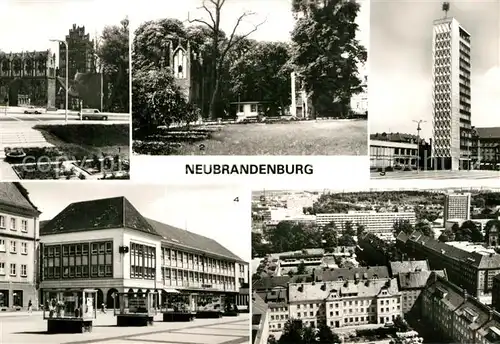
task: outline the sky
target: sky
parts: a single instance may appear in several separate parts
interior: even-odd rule
[[[245,261],[250,261],[251,204],[249,191],[242,191],[236,187],[227,186],[187,187],[145,184],[124,182],[106,183],[106,188],[102,187],[102,183],[96,184],[68,182],[59,183],[43,182],[23,183],[29,193],[29,197],[42,213],[39,220],[50,220],[72,202],[122,196],[126,197],[143,216],[214,239]]]
[[[370,132],[399,132],[416,134],[416,124],[412,120],[425,120],[422,126],[421,136],[427,138],[432,137],[432,107],[431,103],[432,89],[432,34],[433,20],[443,18],[444,14],[441,10],[441,1],[389,0],[382,1],[373,0],[370,7],[371,27],[369,85]],[[499,50],[500,28],[500,0],[487,0],[465,1],[451,0],[448,16],[456,18],[471,35],[471,61],[472,67],[471,78],[472,125],[478,127],[500,126],[500,118],[497,113],[500,108],[500,54]]]
[[[227,0],[222,10],[221,28],[229,35],[239,16],[247,10],[256,14],[246,18],[236,33],[244,34],[252,30],[256,24],[263,23],[256,32],[252,33],[249,37],[259,41],[289,41],[291,32],[294,26],[294,21],[291,9],[291,0]],[[147,0],[133,2],[130,16],[132,32],[144,21],[167,18],[176,18],[189,24],[187,20],[189,15],[190,19],[197,19],[210,20],[209,15],[202,9],[198,9],[202,4],[203,0],[188,0],[176,1],[175,6],[169,1]],[[359,32],[359,40],[367,47],[369,40],[369,0],[361,0],[361,9],[358,15],[357,22],[360,27]]]
[[[129,12],[129,7],[122,5],[129,2],[118,0],[0,0],[0,13],[2,14],[0,22],[0,50],[5,52],[40,51],[49,49],[58,55],[58,43],[50,42],[49,39],[59,39],[63,40],[74,23],[78,26],[85,26],[86,31],[92,38],[101,33],[106,25],[119,25],[121,20],[125,18]]]

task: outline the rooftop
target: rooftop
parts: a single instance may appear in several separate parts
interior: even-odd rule
[[[398,261],[390,262],[390,266],[392,275],[395,275],[401,273],[420,271],[429,271],[430,269],[428,262],[425,260],[418,260],[420,261],[412,260],[407,260],[405,261]]]
[[[336,281],[341,280],[345,281],[349,280],[353,281],[355,280],[380,279],[388,278],[390,277],[388,269],[386,266],[372,266],[374,267],[367,266],[369,267],[348,268],[316,269],[314,272],[315,279],[321,281]]]
[[[36,207],[30,200],[28,196],[28,192],[20,183],[2,182],[0,185],[0,204],[10,205],[25,210],[32,212],[39,213],[38,209]]]

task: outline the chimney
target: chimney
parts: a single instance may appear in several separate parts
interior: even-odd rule
[[[463,295],[464,301],[467,301],[468,297],[468,293],[466,289],[463,290]]]
[[[493,318],[493,312],[494,312],[492,308],[489,309],[489,314],[488,319],[490,322]]]

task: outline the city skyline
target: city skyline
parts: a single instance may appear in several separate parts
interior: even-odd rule
[[[371,5],[371,40],[372,48],[370,60],[370,109],[372,118],[369,129],[372,134],[379,132],[398,132],[416,134],[416,125],[412,120],[425,120],[422,126],[421,137],[432,138],[432,45],[433,21],[445,17],[439,2],[416,3],[407,1],[397,2],[375,2]],[[500,109],[500,89],[498,81],[500,76],[498,32],[499,8],[498,2],[486,1],[479,3],[451,2],[448,17],[454,17],[471,35],[472,44],[471,51],[472,125],[478,127],[498,126],[498,122],[492,114],[492,109]],[[403,83],[410,87],[401,87]]]
[[[240,0],[233,0],[225,3],[221,13],[221,28],[227,35],[231,33],[238,17],[246,11],[256,13],[243,20],[235,34],[245,34],[253,29],[255,25],[262,23],[256,32],[252,33],[248,38],[260,41],[290,41],[290,34],[294,27],[295,20],[292,13],[292,0],[254,0],[250,1]],[[198,25],[199,23],[188,23],[188,13],[191,20],[195,19],[210,20],[208,14],[201,8],[202,0],[187,0],[178,3],[172,8],[168,2],[158,2],[154,0],[144,0],[132,4],[130,19],[131,34],[145,21],[169,18],[175,18],[181,20],[186,25]],[[362,5],[355,22],[359,25],[357,36],[363,46],[368,47],[370,39],[369,34],[370,0],[357,0]]]
[[[94,188],[76,183],[64,183],[56,185],[49,183],[31,183],[22,185],[28,190],[30,199],[41,212],[40,220],[50,220],[70,204],[76,202],[122,196],[126,197],[137,210],[144,216],[160,222],[204,236],[215,240],[245,261],[250,261],[250,248],[247,241],[241,238],[250,238],[250,206],[244,195],[229,187],[187,187],[145,184],[137,184],[125,185],[121,182],[108,184],[106,188]],[[238,202],[234,201],[235,197],[239,198]]]

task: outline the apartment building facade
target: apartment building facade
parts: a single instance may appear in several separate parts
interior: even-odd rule
[[[184,293],[190,295],[190,303],[194,305],[197,295],[217,295],[239,299],[239,289],[245,287],[242,283],[248,282],[248,265],[214,240],[143,217],[125,197],[110,198],[72,203],[51,220],[44,225],[41,231],[42,255],[41,275],[42,273],[41,293],[62,288],[78,289],[91,288],[97,289],[97,302],[113,307],[115,292],[157,291],[159,295],[159,304],[163,304],[169,293]],[[247,294],[243,302],[248,306],[249,298]]]
[[[451,219],[466,220],[470,220],[471,193],[450,193],[445,196],[444,213],[444,222]]]
[[[497,343],[500,339],[500,314],[489,307],[482,303],[476,298],[472,296],[464,289],[460,288],[444,278],[437,275],[433,275],[425,289],[422,292],[422,301],[421,318],[424,322],[425,326],[432,328],[437,335],[434,339],[438,342],[449,342],[469,344],[482,344]]]
[[[433,238],[425,236],[420,232],[416,231],[409,235],[402,232],[398,235],[396,244],[399,250],[410,258],[423,260],[427,260],[432,270],[445,270],[450,281],[460,287],[465,289],[473,296],[480,297],[491,295],[491,291],[493,286],[493,278],[500,273],[500,255],[493,253],[484,253],[475,251],[471,252],[439,241]]]
[[[320,226],[324,226],[332,222],[335,223],[340,232],[347,222],[350,222],[354,225],[358,224],[364,226],[366,233],[392,233],[394,224],[398,221],[408,220],[410,224],[415,225],[416,221],[416,217],[414,212],[387,212],[365,211],[350,211],[347,213],[316,214],[316,223]]]
[[[40,213],[34,204],[30,201],[27,191],[18,183],[5,183],[0,183],[0,309],[15,308],[26,308],[30,300],[34,306],[38,304],[37,292],[38,274],[36,267],[38,263],[37,259],[39,220]]]

